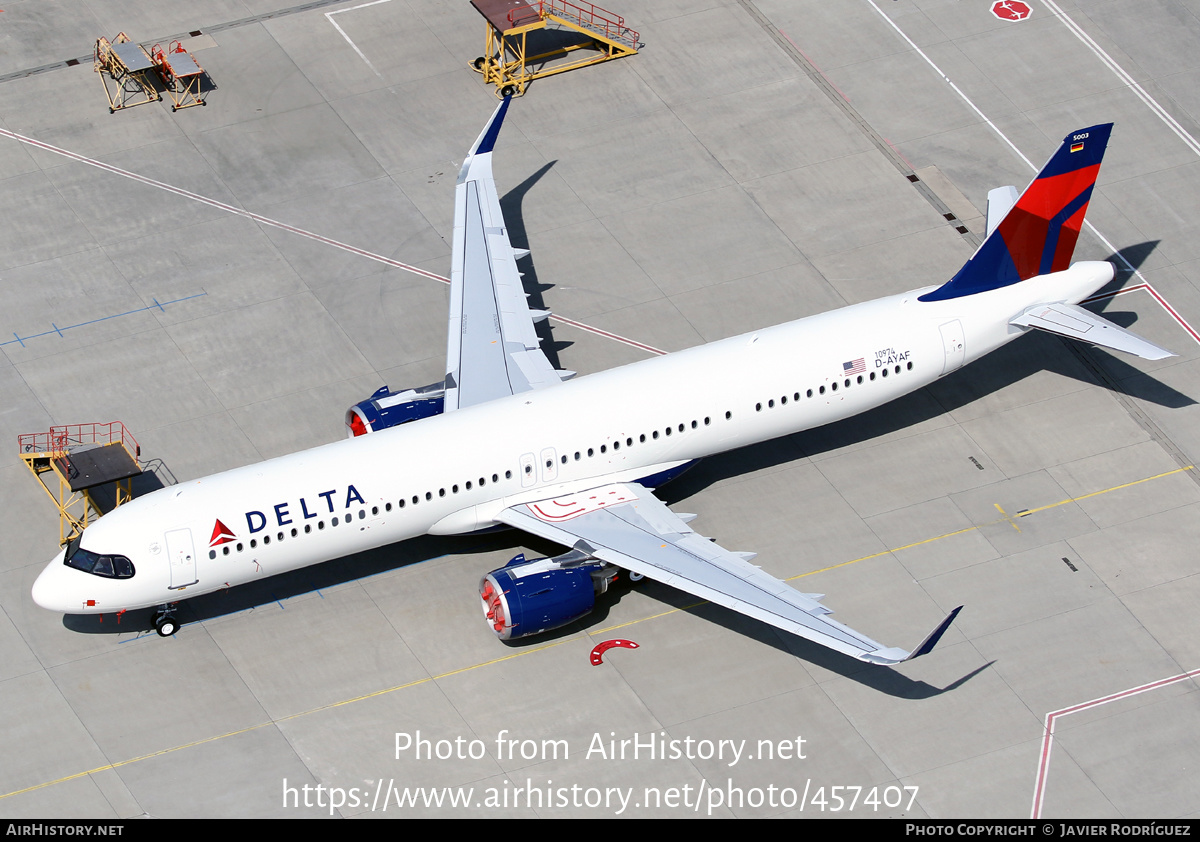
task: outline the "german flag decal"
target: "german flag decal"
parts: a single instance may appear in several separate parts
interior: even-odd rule
[[[1084,148],[1084,142],[1073,143],[1070,149],[1071,153],[1082,151]]]

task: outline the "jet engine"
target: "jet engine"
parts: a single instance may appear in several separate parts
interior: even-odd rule
[[[504,567],[489,572],[480,582],[480,595],[485,618],[500,639],[509,640],[540,633],[563,626],[593,611],[596,594],[605,592],[618,572],[616,568],[576,550],[555,558],[542,558],[526,561],[524,554],[517,555]]]
[[[393,392],[384,385],[370,397],[346,410],[346,425],[348,429],[348,437],[355,437],[442,413],[445,393],[444,381],[423,387]]]

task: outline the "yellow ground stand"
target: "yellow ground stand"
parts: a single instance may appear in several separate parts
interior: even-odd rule
[[[623,18],[587,2],[571,2],[567,0],[470,0],[487,21],[485,52],[471,64],[484,75],[485,82],[496,85],[497,97],[524,94],[527,84],[533,80],[616,58],[636,54],[639,46],[639,34],[625,26]],[[585,40],[532,55],[528,53],[528,33],[550,28],[581,33]],[[566,61],[556,61],[581,48],[593,51],[583,58]]]
[[[172,111],[197,105],[204,106],[206,102],[201,95],[201,82],[205,71],[179,41],[172,41],[165,52],[158,44],[151,49],[151,58],[173,102]]]
[[[138,461],[140,448],[121,422],[54,426],[47,432],[19,436],[20,456],[60,511],[60,545],[64,545],[82,533],[89,523],[103,514],[106,502],[108,511],[132,498],[131,483],[133,477],[143,473]],[[98,493],[102,487],[111,485],[111,497],[101,499]],[[56,482],[47,475],[57,478]]]
[[[138,44],[133,41],[122,31],[111,41],[103,37],[97,40],[94,51],[94,69],[99,75],[110,105],[110,112],[162,99],[157,89],[149,80],[147,73],[155,67],[150,55]],[[113,84],[110,90],[110,79]]]

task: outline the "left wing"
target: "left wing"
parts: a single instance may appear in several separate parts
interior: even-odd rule
[[[498,107],[461,166],[456,188],[447,364],[444,412],[555,384],[571,374],[557,372],[540,349],[534,323],[549,316],[549,311],[530,311],[515,260],[529,252],[512,248],[502,214],[491,168],[491,153],[511,99],[507,97]]]
[[[929,652],[962,608],[956,608],[913,652],[887,647],[827,617],[832,611],[820,603],[821,594],[803,594],[748,562],[753,554],[731,552],[694,532],[682,519],[646,489],[636,484],[615,484],[573,495],[509,507],[496,518],[507,524],[732,609],[871,664],[896,664]]]

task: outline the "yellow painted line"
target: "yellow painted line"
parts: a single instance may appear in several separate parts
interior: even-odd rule
[[[1087,499],[1134,486],[1183,472],[1193,470],[1194,466],[1189,465],[1183,468],[1176,469],[1152,476],[1088,494],[1060,501],[1056,503],[1024,511],[1022,517],[1038,512]]]
[[[576,639],[567,638],[462,668],[408,682],[340,701],[331,703],[229,732],[160,750],[129,759],[108,764],[0,795],[0,800],[10,797],[34,791],[97,773],[116,769],[124,766],[235,736],[309,715],[392,693],[499,663],[559,646]]]
[[[841,568],[864,561],[931,543],[997,524],[1008,518],[998,520],[969,527],[898,547],[885,550],[855,559],[793,576],[785,581],[791,581],[824,572]],[[1070,498],[1040,507],[1023,511],[1021,517],[1131,487],[1191,470],[1195,467],[1190,465],[1183,468],[1176,469],[1076,497]],[[1000,508],[997,503],[996,508]]]
[[[0,800],[49,787],[62,783],[246,733],[269,726],[399,691],[551,649],[577,640],[572,637],[534,647],[486,661],[328,704],[233,731],[168,748],[136,757],[108,764],[0,795]],[[1012,519],[1006,516],[992,522],[969,527],[790,577],[790,581],[841,568],[864,561],[939,541]],[[1022,516],[1028,515],[1131,487],[1191,470],[1195,467],[1190,465],[1185,467],[1025,511]],[[700,601],[690,605],[661,612],[653,615],[589,632],[589,636],[607,634],[618,629],[692,609],[704,605],[707,601]],[[1004,513],[997,503],[996,508]]]
[[[1013,529],[1019,533],[1021,531],[1015,520],[1008,515],[998,503],[994,504],[994,507],[1000,512],[1004,519],[1009,522]]]
[[[817,569],[791,577],[784,581],[790,581],[845,567],[864,561],[898,552],[919,546],[931,543],[979,529],[979,526],[972,526],[963,529],[951,532],[898,547],[884,550],[862,557],[822,568]]]

